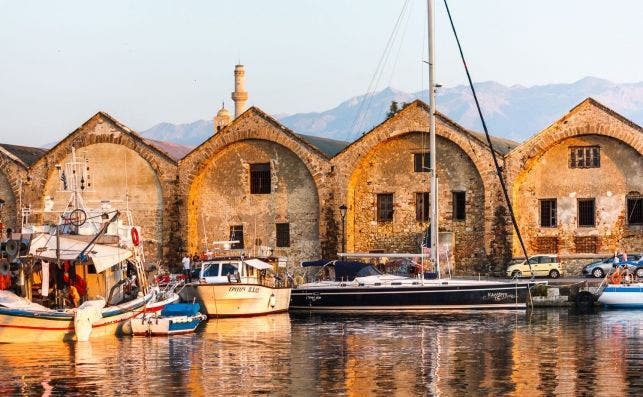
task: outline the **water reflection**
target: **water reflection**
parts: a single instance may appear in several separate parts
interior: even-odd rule
[[[634,395],[643,393],[641,376],[643,372],[642,313],[634,311],[605,311],[590,315],[577,315],[564,310],[541,310],[533,312],[455,313],[363,316],[337,315],[277,315],[245,319],[209,320],[196,334],[173,337],[105,339],[82,343],[62,343],[0,346],[0,395],[241,395],[258,394],[281,395],[387,395],[506,395],[510,396],[543,395]]]

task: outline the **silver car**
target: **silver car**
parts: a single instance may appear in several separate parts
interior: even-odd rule
[[[617,257],[619,258],[619,261],[615,263],[614,256],[609,256],[611,257],[601,259],[590,263],[586,265],[582,268],[582,274],[587,277],[601,278],[612,271],[613,267],[618,264],[622,264],[624,260],[623,254],[619,254]],[[640,260],[642,256],[641,254],[627,254],[627,264]]]

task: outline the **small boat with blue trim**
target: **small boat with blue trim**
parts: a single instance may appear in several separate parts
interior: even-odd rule
[[[604,284],[599,288],[600,294],[597,301],[609,308],[625,308],[630,309],[635,308],[639,308],[643,309],[643,282],[637,279],[636,274],[632,274],[626,267],[618,267],[610,275],[605,278]]]
[[[134,335],[143,336],[162,336],[191,333],[194,332],[200,323],[208,317],[201,313],[199,303],[173,303],[166,305],[160,312],[149,313],[145,313],[134,318],[131,322],[132,331]]]

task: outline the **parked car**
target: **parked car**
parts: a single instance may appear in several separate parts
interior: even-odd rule
[[[630,272],[636,275],[639,279],[643,279],[643,256],[640,256],[639,259],[635,260],[631,260],[628,254],[628,260],[621,263],[619,263],[619,265],[626,266]]]
[[[586,265],[582,269],[582,274],[587,277],[603,278],[607,274],[611,272],[615,264],[614,259],[614,255],[609,257],[597,260]],[[635,263],[640,260],[643,256],[640,254],[627,254],[627,263]],[[619,260],[618,264],[625,263],[623,253],[618,255]],[[643,277],[643,274],[639,276],[639,277]]]
[[[517,263],[508,266],[506,273],[508,277],[532,277],[532,271],[534,276],[541,276],[555,278],[560,277],[563,273],[558,255],[554,254],[541,254],[530,257],[529,262],[527,260],[523,260]],[[530,269],[530,263],[531,265],[531,272]]]

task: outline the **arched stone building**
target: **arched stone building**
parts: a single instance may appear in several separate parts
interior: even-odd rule
[[[5,228],[10,228],[15,232],[20,226],[20,209],[21,191],[23,187],[29,186],[30,181],[27,177],[27,168],[46,151],[42,149],[4,144],[0,144],[0,199],[4,201],[0,215],[0,222],[2,225],[0,233],[3,233]]]
[[[181,216],[185,221],[184,230],[186,241],[185,248],[190,254],[212,248],[212,241],[239,240],[246,252],[257,254],[266,247],[271,248],[273,256],[287,256],[291,270],[301,260],[327,255],[334,246],[329,236],[334,228],[332,213],[333,203],[331,176],[332,170],[326,155],[257,108],[252,107],[189,154],[179,162],[182,209]]]
[[[566,256],[576,256],[588,254],[612,254],[616,251],[643,251],[643,134],[642,128],[590,98],[575,107],[566,115],[510,152],[507,157],[507,172],[512,185],[511,189],[516,215],[530,254],[541,252],[556,253]],[[518,244],[514,241],[514,255],[521,255]]]
[[[353,143],[331,160],[337,171],[338,202],[347,204],[346,225],[346,252],[366,252],[376,250],[406,252],[418,252],[423,234],[428,225],[429,172],[423,172],[422,159],[428,164],[428,106],[416,100]],[[440,232],[452,232],[452,248],[458,272],[472,271],[476,265],[486,262],[493,235],[493,209],[500,204],[499,185],[489,148],[479,137],[443,116],[438,114],[436,129],[438,192]],[[513,142],[496,140],[498,151],[510,148]],[[336,221],[342,222],[336,208]]]
[[[25,204],[30,204],[33,209],[42,209],[46,198],[53,198],[55,211],[67,208],[70,194],[62,191],[60,174],[57,168],[71,161],[72,146],[76,152],[77,159],[88,160],[92,185],[82,193],[87,207],[100,207],[101,201],[108,200],[113,209],[131,209],[133,223],[143,227],[142,242],[146,256],[166,264],[178,261],[177,241],[174,231],[178,222],[176,204],[177,164],[174,159],[104,112],[99,112],[36,161],[29,170],[31,185],[30,190],[24,192]],[[44,221],[36,216],[35,221]]]

